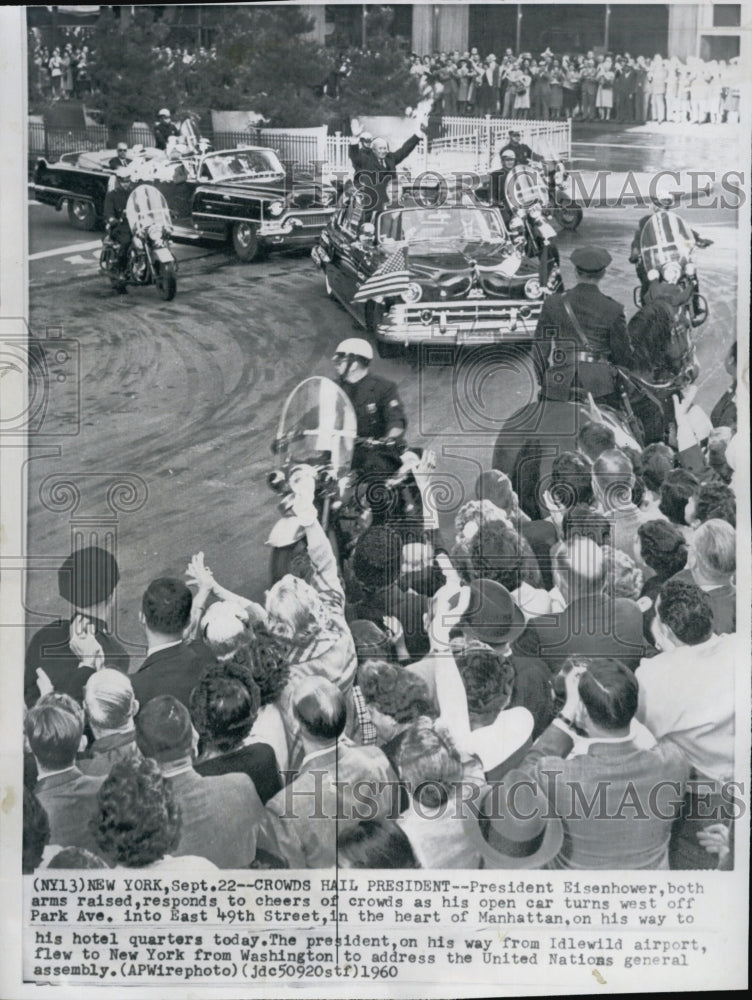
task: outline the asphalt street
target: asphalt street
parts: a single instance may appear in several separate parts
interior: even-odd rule
[[[339,339],[358,334],[346,312],[326,297],[322,277],[307,253],[277,254],[257,264],[243,265],[223,250],[180,246],[177,299],[164,304],[152,287],[116,296],[97,270],[99,235],[71,229],[64,214],[31,202],[29,209],[30,324],[35,338],[59,338],[65,351],[46,352],[60,361],[50,380],[47,411],[31,440],[27,483],[29,564],[27,602],[30,628],[67,609],[57,593],[55,568],[69,552],[72,538],[87,539],[92,531],[115,540],[121,570],[116,631],[138,657],[142,640],[137,614],[143,589],[157,575],[182,575],[191,555],[201,548],[220,582],[252,598],[264,595],[268,557],[264,542],[276,514],[275,499],[265,482],[273,461],[269,450],[285,397],[304,376],[333,373],[329,359]],[[451,508],[469,496],[478,471],[488,463],[499,423],[536,394],[525,350],[496,347],[465,351],[452,358],[442,351],[374,363],[377,371],[397,381],[409,420],[409,442],[437,449],[440,469],[452,484],[443,519],[451,521]],[[697,333],[701,368],[697,401],[709,408],[727,386],[723,357],[735,335],[738,251],[735,211],[694,208],[680,213],[715,245],[696,254],[701,283],[710,303],[711,319]],[[621,170],[683,169],[733,162],[732,137],[698,133],[601,130],[589,125],[575,132],[574,165]],[[578,232],[559,235],[565,283],[572,283],[571,250],[588,242],[607,247],[615,260],[601,287],[633,312],[634,269],[627,261],[632,233],[643,209],[589,209]]]

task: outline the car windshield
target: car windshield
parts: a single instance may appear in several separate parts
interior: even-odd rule
[[[380,242],[392,240],[411,243],[444,241],[459,242],[498,242],[506,239],[500,218],[494,211],[470,207],[443,207],[439,208],[419,208],[401,209],[385,212],[379,217],[378,234]]]
[[[271,150],[235,150],[205,158],[201,170],[201,177],[216,180],[236,179],[243,177],[252,177],[284,175],[284,170],[276,154]]]

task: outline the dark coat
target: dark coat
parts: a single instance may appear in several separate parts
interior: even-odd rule
[[[397,166],[408,157],[421,140],[420,136],[414,135],[395,151],[386,153],[382,165],[372,150],[361,147],[358,142],[349,146],[349,155],[354,168],[354,182],[357,187],[364,187],[381,188],[397,176]]]
[[[27,706],[31,707],[39,697],[36,672],[37,668],[42,668],[52,683],[55,691],[66,693],[82,704],[84,687],[94,670],[87,667],[79,667],[79,660],[69,649],[71,621],[61,619],[44,626],[32,638],[27,651],[24,680],[24,697]],[[123,646],[110,634],[105,623],[97,619],[89,619],[95,624],[95,636],[103,650],[105,659],[104,665],[128,673],[129,657]]]
[[[158,695],[172,695],[188,707],[191,691],[199,682],[206,668],[216,663],[215,659],[202,643],[181,643],[180,644],[159,650],[147,658],[131,679],[135,695],[141,706]]]
[[[547,398],[566,399],[575,380],[597,398],[609,394],[594,384],[593,389],[588,385],[586,367],[576,359],[578,352],[586,351],[595,357],[614,364],[630,367],[631,353],[623,305],[601,292],[597,285],[582,281],[566,292],[548,296],[544,301],[538,321],[535,335],[540,347],[540,363],[542,367],[542,382]],[[585,337],[586,346],[577,334],[565,308],[565,295]],[[554,340],[558,351],[552,365],[551,348]]]

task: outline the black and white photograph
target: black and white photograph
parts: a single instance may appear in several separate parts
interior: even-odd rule
[[[7,1000],[135,992],[140,996],[492,997],[745,989],[747,985],[750,707],[749,312],[752,5],[721,3],[500,3],[89,5],[8,7],[2,12],[3,150],[0,159],[0,618],[3,633],[1,922],[8,950],[0,991]]]

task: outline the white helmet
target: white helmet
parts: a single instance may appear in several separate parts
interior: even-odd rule
[[[170,113],[169,109],[165,108],[161,108],[158,113],[158,117],[170,117]]]
[[[372,346],[367,340],[359,338],[348,338],[339,343],[335,351],[335,355],[350,355],[369,363],[373,360],[374,355]]]
[[[126,166],[122,166],[116,169],[115,174],[116,178],[121,181],[128,181],[132,180],[130,168]]]

